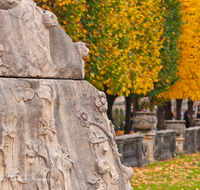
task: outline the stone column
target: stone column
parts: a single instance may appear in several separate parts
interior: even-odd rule
[[[177,147],[180,152],[183,152],[183,144],[185,139],[181,136],[178,136],[176,137]]]
[[[147,133],[143,133],[141,134],[145,136],[144,137],[143,141],[146,142],[147,142],[148,146],[147,153],[147,160],[149,164],[152,164],[156,162],[153,155],[153,144],[154,138],[156,134],[153,132],[149,132]]]

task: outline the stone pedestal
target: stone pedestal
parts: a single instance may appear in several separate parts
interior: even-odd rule
[[[185,139],[183,137],[179,136],[177,138],[176,136],[177,147],[178,151],[183,152],[183,144]]]
[[[149,164],[152,164],[156,162],[155,158],[154,160],[154,155],[153,148],[154,138],[156,134],[157,133],[151,132],[147,132],[149,133],[143,133],[141,134],[145,136],[144,137],[143,141],[147,143],[148,147],[147,152],[147,160]]]

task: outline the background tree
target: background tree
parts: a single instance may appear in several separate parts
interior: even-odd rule
[[[199,72],[200,68],[200,64],[199,60],[200,56],[199,46],[200,38],[199,24],[200,8],[200,2],[195,0],[181,0],[180,2],[182,6],[181,12],[183,16],[182,15],[182,20],[184,24],[182,26],[182,33],[179,39],[179,46],[181,49],[180,57],[178,61],[178,70],[177,75],[179,76],[179,80],[172,86],[168,90],[168,91],[160,94],[158,98],[163,98],[166,100],[171,100],[174,98],[179,99],[183,99],[188,98],[192,102],[196,100],[200,99],[200,74]],[[189,110],[193,110],[190,107]],[[192,115],[194,114],[189,113]],[[179,114],[181,113],[176,113]]]

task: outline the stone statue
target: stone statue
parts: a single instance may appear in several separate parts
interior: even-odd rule
[[[31,0],[0,0],[0,120],[0,190],[96,190],[131,190],[130,179],[133,174],[133,170],[121,164],[120,157],[115,140],[115,134],[112,122],[108,119],[107,114],[108,105],[105,93],[99,91],[89,83],[83,80],[84,76],[84,63],[83,59],[88,55],[89,51],[85,43],[81,42],[74,43],[58,23],[57,18],[54,14],[37,7],[35,3]]]

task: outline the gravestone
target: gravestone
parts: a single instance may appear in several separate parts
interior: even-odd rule
[[[120,158],[114,138],[115,134],[113,126],[106,113],[108,108],[105,94],[99,91],[86,81],[82,80],[84,77],[84,65],[83,58],[88,55],[88,49],[83,42],[73,43],[70,37],[64,32],[59,24],[55,15],[38,7],[32,0],[0,0],[0,120],[0,190],[36,190],[131,190],[132,188],[129,181],[133,174],[132,168],[128,168],[121,164]]]

